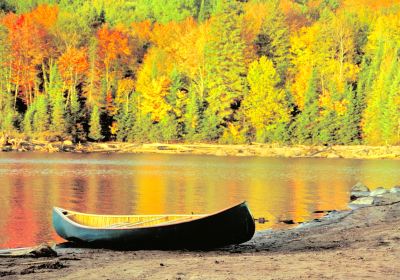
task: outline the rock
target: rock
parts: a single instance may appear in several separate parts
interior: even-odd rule
[[[370,196],[370,192],[351,192],[350,197],[350,201],[353,201],[359,198],[367,197]]]
[[[370,192],[369,188],[367,186],[360,182],[359,182],[353,186],[351,190],[351,192]]]
[[[390,193],[400,193],[400,186],[394,186],[390,191]]]
[[[373,197],[360,197],[350,202],[349,206],[351,209],[368,206],[373,205],[375,198]]]
[[[3,146],[1,149],[1,151],[6,152],[10,152],[14,149],[11,148],[13,147],[8,145],[7,146]]]
[[[370,192],[370,196],[377,196],[382,195],[388,192],[385,188],[381,187],[379,187],[374,190]]]
[[[296,224],[297,223],[292,220],[282,220],[279,222],[290,225]]]
[[[8,249],[4,249],[0,250],[0,257],[31,257],[35,258],[48,257],[57,257],[57,252],[51,247],[55,247],[47,244],[41,244],[39,245],[34,247],[26,248]]]
[[[357,183],[357,184],[352,187],[350,195],[350,201],[353,201],[359,198],[366,197],[367,197],[370,195],[370,191],[368,187],[362,183],[360,182]]]
[[[55,257],[57,256],[57,252],[50,247],[50,246],[46,244],[42,244],[34,248],[29,252],[29,256],[36,258],[45,257]]]
[[[386,192],[386,193],[374,198],[373,206],[377,206],[389,205],[400,202],[400,193],[392,193]]]

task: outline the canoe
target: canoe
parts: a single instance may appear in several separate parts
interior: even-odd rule
[[[58,235],[69,241],[80,243],[85,246],[94,247],[125,249],[208,249],[246,242],[253,237],[255,230],[255,223],[246,202],[243,202],[212,214],[201,215],[99,215],[82,213],[55,207],[53,209],[53,225]]]

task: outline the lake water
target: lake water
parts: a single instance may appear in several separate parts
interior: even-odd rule
[[[279,220],[292,219],[299,222],[316,218],[313,212],[317,210],[346,209],[351,186],[360,180],[373,188],[379,186],[392,187],[400,182],[400,161],[390,160],[301,159],[279,159],[248,157],[227,157],[148,154],[144,155],[126,154],[53,154],[31,153],[0,153],[0,248],[28,246],[50,241],[63,241],[53,231],[51,223],[51,210],[54,205],[83,212],[113,214],[191,213],[209,213],[229,206],[241,200],[247,200],[254,217],[266,217],[270,222],[257,227],[259,229],[280,227]]]

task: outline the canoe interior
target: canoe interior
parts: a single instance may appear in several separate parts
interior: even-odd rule
[[[105,215],[95,215],[75,212],[62,210],[63,215],[74,222],[84,226],[96,228],[111,228],[109,229],[118,228],[120,229],[125,228],[136,228],[153,226],[160,225],[165,225],[182,222],[188,221],[200,218],[207,215],[131,215],[127,216]]]

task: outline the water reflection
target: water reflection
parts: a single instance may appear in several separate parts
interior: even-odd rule
[[[315,210],[345,209],[347,204],[349,187],[360,180],[373,187],[382,186],[391,187],[399,182],[400,175],[396,172],[400,166],[400,161],[387,160],[295,159],[276,159],[194,156],[160,155],[106,155],[98,154],[88,155],[28,153],[24,154],[2,153],[0,157],[0,248],[34,245],[46,241],[61,241],[51,228],[51,208],[55,205],[84,212],[116,214],[140,213],[144,214],[159,213],[207,213],[221,209],[241,200],[247,200],[255,217],[267,217],[271,222],[257,228],[279,227],[278,221],[285,219],[300,221],[313,219]]]

